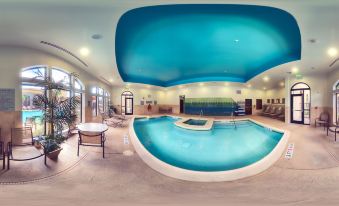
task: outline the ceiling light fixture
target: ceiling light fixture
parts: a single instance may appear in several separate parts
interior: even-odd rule
[[[269,80],[269,78],[270,77],[267,76],[263,77],[263,80],[266,82],[270,81]]]
[[[89,55],[90,51],[87,47],[82,47],[79,51],[81,55],[85,57]]]
[[[298,73],[299,69],[297,67],[293,67],[291,70],[292,73],[294,74]]]
[[[327,52],[330,57],[336,57],[338,53],[338,50],[336,48],[332,47],[333,48],[329,48]]]
[[[284,82],[280,82],[280,86],[284,87],[283,86],[285,85]]]

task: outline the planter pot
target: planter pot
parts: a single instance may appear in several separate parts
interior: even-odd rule
[[[42,145],[37,141],[36,142],[35,140],[34,145],[37,149],[41,149]]]
[[[46,154],[47,157],[53,160],[57,160],[60,153],[62,149],[63,148],[59,148],[59,149],[53,151],[48,153],[49,154]]]

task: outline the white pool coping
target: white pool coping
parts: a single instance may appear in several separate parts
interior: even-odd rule
[[[136,151],[142,160],[149,166],[153,169],[160,173],[173,178],[189,181],[204,182],[211,182],[232,181],[259,174],[267,169],[275,163],[282,156],[287,145],[290,132],[286,130],[282,130],[260,122],[254,120],[249,118],[238,119],[235,121],[249,120],[257,124],[262,126],[273,130],[279,132],[284,133],[282,137],[275,147],[270,153],[260,160],[250,165],[241,168],[230,170],[213,172],[208,172],[189,170],[176,167],[166,163],[157,158],[150,153],[142,144],[136,134],[133,126],[135,118],[133,118],[129,126],[129,131],[130,137]],[[220,122],[227,121],[234,121],[232,120],[215,120]]]
[[[214,119],[210,118],[202,118],[193,117],[189,118],[184,118],[180,119],[174,123],[177,126],[182,128],[191,130],[204,131],[211,130],[212,127],[214,122]],[[184,123],[189,120],[191,119],[194,120],[205,120],[207,121],[206,124],[202,125],[191,125]]]

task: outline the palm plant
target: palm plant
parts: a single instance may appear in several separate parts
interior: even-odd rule
[[[35,95],[33,99],[33,104],[35,107],[43,112],[43,121],[47,123],[48,127],[47,133],[44,139],[43,144],[47,153],[48,153],[60,148],[60,144],[66,140],[63,134],[64,129],[68,126],[74,124],[77,118],[76,109],[80,103],[80,99],[76,96],[72,96],[68,98],[62,97],[62,91],[69,91],[70,86],[69,82],[65,82],[64,80],[58,82],[54,81],[51,77],[42,75],[41,73],[38,73],[36,78],[41,80],[36,84],[43,88],[46,92],[42,94]],[[72,73],[71,75],[74,79],[78,78],[76,74]]]

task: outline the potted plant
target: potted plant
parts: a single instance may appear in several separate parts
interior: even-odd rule
[[[36,78],[40,80],[37,85],[41,87],[45,90],[44,94],[39,94],[34,96],[33,101],[33,105],[38,109],[42,111],[43,115],[43,120],[46,124],[46,134],[43,138],[39,140],[40,144],[43,146],[44,150],[46,156],[52,159],[57,159],[58,156],[62,149],[61,145],[66,139],[63,131],[70,125],[74,124],[77,118],[76,109],[80,103],[80,99],[76,96],[66,97],[62,96],[62,91],[70,91],[70,83],[65,81],[61,81],[57,82],[51,78],[43,75],[39,73]],[[71,75],[71,79],[77,79],[77,75],[73,73]]]

